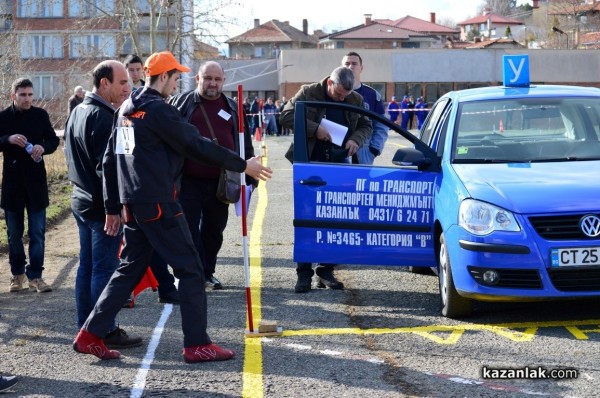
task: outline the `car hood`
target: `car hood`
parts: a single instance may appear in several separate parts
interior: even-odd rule
[[[488,202],[517,213],[535,213],[589,211],[600,211],[600,161],[570,161],[568,162],[535,163],[491,164],[453,164],[452,166],[471,197]]]

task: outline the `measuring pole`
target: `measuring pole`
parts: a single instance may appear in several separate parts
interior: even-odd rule
[[[247,311],[249,331],[250,333],[254,333],[250,281],[250,273],[249,262],[248,243],[247,230],[246,187],[245,173],[241,172],[241,201],[242,223],[242,242],[245,278],[245,286],[247,306]],[[238,101],[238,113],[239,149],[240,157],[245,160],[245,145],[244,114],[242,100],[243,89],[242,85],[237,85]]]

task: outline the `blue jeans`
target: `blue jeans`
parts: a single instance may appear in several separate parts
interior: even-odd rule
[[[76,278],[75,295],[77,310],[77,319],[78,327],[81,328],[91,312],[113,273],[119,267],[120,261],[118,257],[122,234],[113,237],[108,235],[104,232],[104,222],[85,219],[78,212],[72,211],[78,226],[80,243],[80,258]],[[116,327],[114,320],[108,331],[113,331]]]
[[[28,220],[29,254],[29,263],[26,267],[27,263],[23,241],[24,225],[24,209],[17,211],[5,211],[5,216],[7,227],[7,231],[9,250],[9,261],[12,275],[22,275],[24,272],[29,280],[40,278],[42,274],[44,262],[45,241],[46,213],[45,209],[35,212],[27,212]]]

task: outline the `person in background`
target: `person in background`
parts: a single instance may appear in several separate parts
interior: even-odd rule
[[[249,97],[245,97],[244,99],[243,106],[243,110],[246,115],[248,115],[250,112],[251,102]]]
[[[408,118],[409,118],[407,126],[408,126],[408,129],[413,129],[414,127],[415,114],[414,110],[416,105],[414,99],[414,98],[411,94],[408,99]]]
[[[366,117],[354,112],[321,108],[309,107],[307,111],[307,144],[311,161],[332,162],[332,154],[334,150],[329,131],[319,123],[325,117],[331,121],[349,127],[342,145],[345,151],[344,157],[353,156],[372,134],[372,128],[370,120]],[[341,102],[363,108],[364,104],[363,96],[354,91],[354,74],[351,69],[341,66],[332,71],[331,75],[316,83],[304,85],[286,105],[280,118],[282,126],[292,129],[294,125],[295,104],[299,101],[326,101]],[[334,264],[318,264],[314,272],[311,263],[297,263],[296,271],[297,275],[297,282],[294,289],[296,293],[310,292],[312,279],[315,271],[319,279],[316,287],[328,287],[332,289],[343,289],[344,285],[334,275]]]
[[[53,289],[43,280],[46,222],[46,209],[49,204],[48,188],[45,165],[42,155],[54,153],[60,143],[51,123],[48,112],[32,105],[34,93],[33,84],[28,78],[18,78],[11,84],[11,105],[0,112],[0,150],[3,154],[3,175],[1,187],[0,206],[4,209],[7,228],[9,259],[12,275],[9,292],[18,292],[28,288],[40,292],[49,292]],[[27,212],[29,247],[29,263],[27,263],[23,241],[25,208]]]
[[[127,70],[128,75],[131,80],[132,84],[132,91],[134,92],[138,89],[142,88],[145,84],[145,81],[142,79],[143,75],[143,64],[142,60],[138,55],[134,54],[129,54],[123,62]]]
[[[409,100],[408,96],[404,95],[402,102],[400,103],[401,113],[401,122],[400,124],[403,129],[408,129],[409,117],[409,115],[410,111],[408,110],[409,106]]]
[[[278,112],[278,108],[274,103],[272,97],[268,97],[266,102],[263,107],[263,117],[265,129],[265,133],[268,135],[275,135],[280,136],[276,121],[276,117]]]
[[[204,265],[205,288],[215,290],[223,289],[223,285],[215,275],[218,254],[223,244],[223,234],[228,221],[229,205],[218,200],[216,194],[221,168],[208,166],[190,159],[185,159],[179,200],[183,209],[196,248]],[[202,136],[212,141],[214,132],[218,145],[239,153],[240,145],[244,145],[245,158],[249,159],[255,156],[249,127],[245,125],[244,140],[240,144],[238,122],[240,117],[236,102],[224,95],[222,91],[225,81],[224,70],[218,62],[210,61],[202,64],[196,76],[197,85],[196,89],[171,98],[169,102],[178,109],[185,120],[197,127]],[[250,176],[246,176],[246,183],[256,186],[258,182]]]
[[[76,86],[74,89],[74,94],[69,98],[68,103],[68,114],[70,114],[75,107],[81,103],[82,103],[85,92],[84,88],[81,86]]]
[[[279,120],[279,116],[280,112],[283,108],[282,102],[278,99],[274,101],[274,103],[276,111],[275,112],[275,117],[274,117],[277,129],[278,133],[279,131],[279,135],[283,135],[282,128],[282,127]]]
[[[399,113],[400,107],[396,101],[396,97],[392,96],[390,101],[388,104],[387,109],[389,120],[395,124],[396,124],[400,113],[400,111]]]
[[[108,235],[116,236],[121,228],[121,213],[125,224],[120,266],[113,274],[97,303],[73,342],[75,352],[93,355],[104,360],[120,358],[120,352],[108,349],[102,339],[112,321],[136,285],[144,275],[154,250],[171,265],[179,281],[181,322],[183,333],[183,359],[188,363],[229,360],[235,356],[234,351],[213,344],[207,332],[207,305],[202,262],[195,248],[181,206],[178,201],[179,181],[185,157],[238,172],[245,172],[257,179],[268,179],[273,174],[270,168],[262,166],[260,158],[244,160],[233,152],[201,137],[197,129],[182,119],[179,112],[165,101],[177,88],[181,73],[191,70],[180,64],[171,52],[153,53],[146,61],[145,70],[148,81],[143,89],[139,90],[123,103],[113,123],[113,131],[102,162],[104,202],[106,213],[105,230]]]
[[[112,125],[115,108],[112,104],[119,105],[129,96],[130,88],[127,72],[123,64],[114,60],[100,62],[93,70],[93,90],[87,93],[82,106],[75,109],[68,118],[65,129],[65,155],[69,179],[73,187],[71,199],[71,209],[79,230],[80,255],[75,284],[75,301],[77,309],[77,322],[78,328],[82,327],[113,273],[119,266],[119,250],[123,233],[111,236],[104,231],[105,211],[103,202],[102,179],[102,159],[112,132]],[[143,343],[140,337],[129,337],[125,331],[117,326],[113,318],[107,333],[103,338],[106,345],[115,348],[137,347]]]
[[[417,99],[417,104],[415,105],[417,121],[417,128],[420,130],[428,114],[427,108],[427,104],[424,100],[422,96]]]
[[[280,131],[282,135],[290,135],[291,129],[282,126],[280,120],[280,116],[283,111],[284,108],[288,101],[287,100],[285,96],[283,96],[278,107],[278,114],[276,119],[277,119],[279,131]]]
[[[256,130],[256,128],[260,128],[259,119],[260,105],[258,97],[254,97],[253,101],[252,102],[251,101],[249,118],[250,122],[250,126],[251,134],[254,135]]]
[[[361,56],[355,52],[349,52],[342,58],[342,66],[345,66],[353,71],[355,80],[354,83],[354,91],[358,92],[364,99],[363,107],[384,117],[385,113],[380,93],[371,87],[361,82],[361,74],[364,68]],[[359,149],[353,159],[353,163],[364,164],[373,164],[375,158],[381,154],[383,150],[388,137],[388,129],[382,123],[372,120],[372,134]]]

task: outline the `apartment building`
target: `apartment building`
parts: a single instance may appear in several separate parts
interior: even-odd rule
[[[192,0],[178,2],[158,0],[0,0],[0,88],[3,108],[10,103],[8,95],[12,81],[19,77],[27,77],[33,80],[37,106],[43,106],[49,113],[56,128],[62,128],[67,117],[67,100],[76,85],[81,85],[87,90],[92,90],[91,71],[98,62],[105,59],[122,59],[131,52],[144,57],[155,51],[171,50],[189,57],[193,56],[193,48],[187,52],[183,48],[192,48],[186,41],[186,33],[191,32],[191,24],[184,21],[183,15],[191,14]]]

